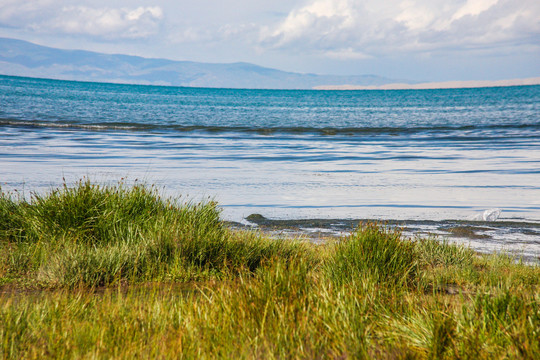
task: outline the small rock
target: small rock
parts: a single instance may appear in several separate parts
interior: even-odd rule
[[[257,224],[267,221],[268,219],[263,216],[260,214],[252,214],[244,218],[248,221]]]

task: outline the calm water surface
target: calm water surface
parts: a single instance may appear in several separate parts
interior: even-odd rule
[[[522,250],[534,257],[540,253],[540,86],[433,90],[358,91],[302,91],[203,89],[71,82],[0,76],[0,183],[3,190],[40,191],[87,176],[98,181],[115,181],[123,177],[142,180],[162,186],[167,194],[188,196],[197,199],[208,195],[220,202],[225,220],[240,221],[252,212],[276,219],[320,218],[347,219],[393,219],[413,222],[450,220],[465,221],[481,215],[485,209],[500,208],[502,212],[495,228],[482,246]],[[499,226],[516,222],[524,223],[523,227]],[[434,225],[429,232],[437,232],[443,225]],[[467,239],[473,245],[477,240]]]

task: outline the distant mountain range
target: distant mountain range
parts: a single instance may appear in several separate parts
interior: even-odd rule
[[[287,72],[243,62],[228,64],[165,60],[115,54],[114,55],[80,50],[65,50],[42,46],[16,39],[0,38],[0,74],[69,80],[140,84],[168,85],[198,87],[244,88],[291,89],[306,89],[337,86],[376,87],[394,83],[412,84],[412,81],[391,79],[373,75],[345,76],[306,74]]]

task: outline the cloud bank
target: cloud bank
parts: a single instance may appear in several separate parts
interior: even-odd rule
[[[123,7],[119,8],[109,7],[94,7],[83,5],[70,5],[69,2],[42,0],[21,2],[20,0],[3,0],[0,5],[0,25],[5,27],[20,28],[35,32],[51,34],[59,34],[80,35],[107,40],[124,39],[134,39],[147,38],[156,34],[159,30],[161,22],[164,18],[162,9],[158,6],[138,7]]]
[[[278,24],[262,28],[260,42],[265,48],[301,52],[320,53],[330,58],[357,59],[373,57],[392,53],[476,50],[486,50],[508,46],[538,47],[540,36],[540,2],[536,0],[398,0],[389,0],[382,2],[378,0],[316,0],[292,10],[285,19]]]

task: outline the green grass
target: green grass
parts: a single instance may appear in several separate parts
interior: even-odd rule
[[[72,187],[63,186],[43,196],[33,195],[29,201],[22,199],[15,201],[4,193],[0,201],[0,245],[4,253],[0,270],[4,283],[12,280],[21,283],[25,282],[43,287],[98,287],[127,282],[132,283],[148,281],[202,280],[247,269],[253,272],[266,259],[276,256],[287,258],[308,250],[302,245],[295,242],[272,241],[254,233],[233,233],[226,228],[219,219],[220,212],[215,202],[199,203],[182,203],[177,199],[163,199],[155,188],[142,185],[127,187],[121,183],[115,186],[100,186],[85,180]]]
[[[404,239],[398,231],[372,224],[361,225],[352,235],[319,245],[299,240],[271,238],[257,232],[229,230],[219,219],[219,209],[214,202],[193,203],[162,197],[152,186],[98,185],[84,180],[71,187],[66,186],[27,200],[4,194],[0,197],[0,358],[247,358],[287,358],[478,359],[535,358],[540,351],[540,267],[524,265],[502,255],[479,255],[467,248],[431,239]]]
[[[327,262],[326,268],[333,282],[341,285],[357,281],[359,279],[368,279],[372,282],[387,285],[406,285],[414,282],[418,272],[418,256],[415,250],[415,243],[402,241],[400,232],[386,229],[374,224],[361,225],[351,236],[336,243],[333,247],[330,258]]]

